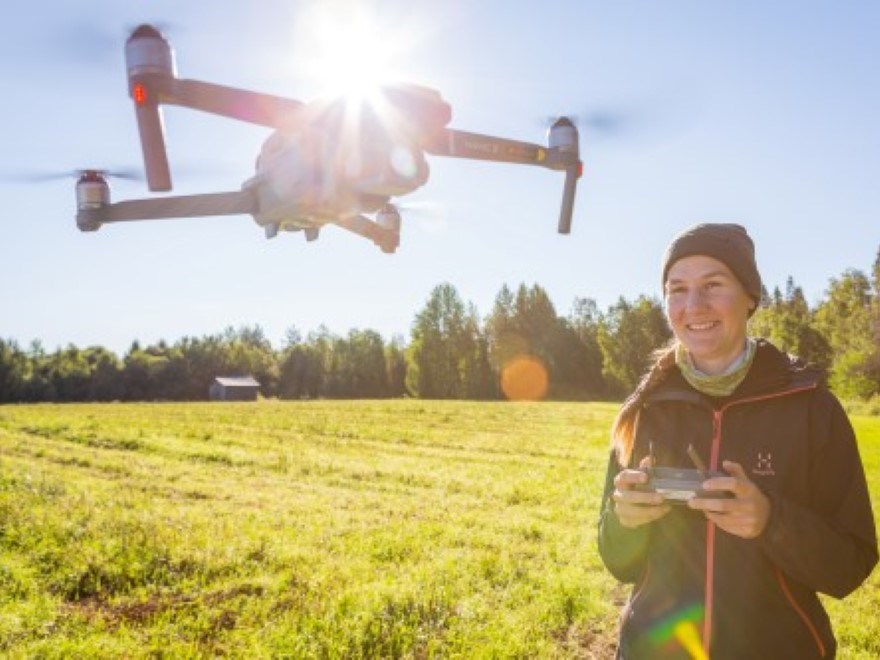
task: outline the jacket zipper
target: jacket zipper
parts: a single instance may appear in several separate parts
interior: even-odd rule
[[[710,463],[709,469],[716,472],[719,468],[722,422],[723,415],[731,407],[743,404],[769,400],[815,389],[817,385],[814,383],[771,394],[751,397],[729,402],[721,407],[712,409],[713,417]],[[703,647],[707,657],[710,657],[712,622],[714,599],[714,570],[716,525],[707,519],[706,544],[706,570],[704,606]],[[785,595],[790,604],[803,621],[817,643],[821,657],[825,657],[825,648],[814,626],[806,614],[796,603],[786,587],[782,575],[778,574]]]
[[[703,645],[706,657],[710,657],[711,637],[714,597],[714,570],[716,526],[712,521],[706,520],[706,566],[704,596],[704,608]],[[713,409],[713,421],[710,457],[710,470],[717,470],[720,450],[721,428],[722,417],[724,408],[719,409]]]
[[[821,657],[825,658],[826,654],[825,646],[815,626],[805,611],[800,606],[793,595],[790,591],[784,576],[778,568],[774,567],[777,579],[784,594],[789,603],[801,619],[813,637],[817,645]]]

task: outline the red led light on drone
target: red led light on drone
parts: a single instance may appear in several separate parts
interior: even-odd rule
[[[148,99],[147,90],[145,85],[139,83],[134,85],[132,92],[132,96],[136,104],[141,105],[146,104]]]

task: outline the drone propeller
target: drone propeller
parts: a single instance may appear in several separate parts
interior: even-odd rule
[[[396,201],[394,205],[406,221],[416,224],[429,233],[436,233],[446,230],[449,225],[448,213],[446,206],[438,202],[429,200],[415,200],[404,203]]]
[[[546,126],[551,126],[562,117],[566,118],[579,129],[585,131],[593,136],[616,137],[635,131],[640,122],[635,113],[611,109],[607,110],[596,110],[585,113],[575,112],[568,114],[553,116],[546,116],[541,123]]]
[[[584,129],[592,130],[605,135],[613,135],[627,130],[627,128],[632,126],[633,118],[621,112],[607,111],[597,111],[583,117],[576,115],[572,118],[572,122]]]
[[[586,111],[575,110],[568,118],[585,133],[587,143],[606,142],[625,145],[639,148],[665,142],[692,128],[699,121],[703,108],[700,98],[689,92],[673,96],[669,90],[646,98],[600,105]],[[545,118],[545,125],[549,126],[557,117]]]
[[[104,178],[109,178],[138,181],[143,181],[143,176],[139,171],[130,168],[116,169],[88,168],[81,168],[63,171],[35,172],[10,174],[0,177],[6,181],[16,183],[41,183],[74,178],[79,179],[90,176]]]
[[[54,60],[60,59],[69,62],[86,65],[97,65],[114,63],[126,40],[137,26],[133,25],[112,28],[99,26],[89,23],[82,22],[71,25],[60,26],[54,30],[48,43],[52,44],[47,55]],[[149,23],[164,34],[176,34],[181,30],[170,22],[154,21]]]

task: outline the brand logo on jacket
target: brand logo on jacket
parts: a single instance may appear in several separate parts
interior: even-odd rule
[[[775,476],[775,471],[772,464],[772,453],[769,452],[764,454],[759,451],[755,465],[752,469],[752,474],[763,476]]]

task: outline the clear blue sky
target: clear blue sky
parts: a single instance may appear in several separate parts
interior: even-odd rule
[[[381,53],[395,53],[386,74],[437,88],[453,108],[453,127],[542,143],[546,116],[620,108],[631,120],[631,131],[615,137],[581,133],[584,168],[570,237],[555,234],[563,177],[543,169],[432,158],[429,184],[401,201],[418,209],[405,217],[398,254],[384,255],[368,242],[331,226],[315,244],[289,233],[269,242],[248,216],[160,221],[110,226],[90,235],[75,229],[74,179],[27,185],[9,179],[14,174],[91,167],[141,167],[139,144],[126,84],[122,49],[126,31],[144,20],[168,25],[180,75],[309,100],[327,89],[326,61],[348,44],[314,14],[317,3],[270,0],[258,2],[94,0],[87,3],[33,0],[8,8],[0,61],[3,86],[0,194],[4,202],[0,240],[0,336],[23,344],[39,338],[47,348],[101,344],[123,354],[134,338],[146,343],[219,332],[228,326],[260,324],[277,346],[291,325],[306,333],[323,323],[340,335],[355,327],[408,336],[412,320],[436,284],[449,282],[485,316],[502,284],[538,283],[547,289],[560,314],[567,314],[575,297],[594,298],[602,310],[622,297],[659,293],[658,263],[666,243],[681,228],[699,221],[740,222],[754,235],[764,282],[772,288],[792,276],[813,303],[846,268],[870,269],[880,244],[880,39],[880,3],[873,0],[601,1],[395,0],[367,3],[379,32],[371,41]],[[177,193],[236,190],[249,175],[267,130],[178,108],[165,108],[165,122]],[[145,184],[115,184],[114,201],[147,195]]]

